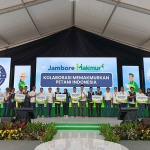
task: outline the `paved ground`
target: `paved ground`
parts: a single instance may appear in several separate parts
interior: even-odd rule
[[[34,150],[35,147],[40,144],[39,141],[0,141],[0,150]],[[63,138],[83,138],[87,137],[85,138],[103,139],[103,137],[99,135],[99,131],[81,131],[64,131],[60,130],[55,136],[53,140]],[[150,142],[148,141],[121,141],[119,144],[123,145],[129,149],[130,150],[150,150]]]

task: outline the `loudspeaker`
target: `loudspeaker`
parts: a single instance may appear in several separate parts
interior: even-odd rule
[[[137,114],[138,108],[133,107],[131,108],[120,108],[120,110],[118,116],[118,120],[123,120],[125,116],[127,113],[128,112],[136,112]]]
[[[16,116],[16,120],[17,120],[21,122],[31,122],[31,119],[35,119],[36,117],[35,118],[34,108],[15,108]]]
[[[124,123],[134,123],[139,124],[138,115],[137,117],[137,112],[135,111],[130,111],[132,112],[127,112],[123,120],[120,124],[120,125]]]
[[[141,119],[142,124],[143,123],[146,123],[150,124],[150,118],[145,118]]]
[[[1,117],[1,123],[2,123],[15,122],[15,119],[11,117]]]

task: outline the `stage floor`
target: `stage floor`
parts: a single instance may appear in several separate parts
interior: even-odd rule
[[[37,121],[44,123],[48,123],[52,122],[57,123],[81,123],[96,124],[108,124],[108,123],[112,125],[116,125],[117,124],[119,125],[122,121],[123,120],[119,120],[115,117],[106,117],[108,118],[102,117],[91,117],[87,118],[87,117],[78,118],[74,118],[68,117],[68,119],[66,119],[63,117],[53,117],[49,118],[41,118],[33,119],[32,122],[39,122]]]

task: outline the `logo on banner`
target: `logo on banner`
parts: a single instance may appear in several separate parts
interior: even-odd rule
[[[97,66],[92,66],[84,65],[80,64],[79,66],[77,63],[75,67],[71,66],[66,67],[68,66],[63,66],[63,65],[55,67],[50,65],[48,70],[85,70],[83,71],[88,70],[99,70],[104,69],[104,64]]]
[[[0,86],[3,84],[6,78],[6,72],[3,66],[0,65]]]

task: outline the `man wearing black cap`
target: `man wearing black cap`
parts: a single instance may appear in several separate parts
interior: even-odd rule
[[[81,96],[80,101],[80,117],[82,117],[82,106],[84,110],[84,116],[86,116],[86,101],[87,93],[84,89],[84,85],[82,85],[80,86],[81,90],[79,92]]]
[[[101,115],[101,104],[102,103],[98,102],[96,104],[96,113],[97,117],[100,117]],[[100,87],[98,85],[97,90],[95,93],[95,95],[102,95],[102,91],[100,91]]]

